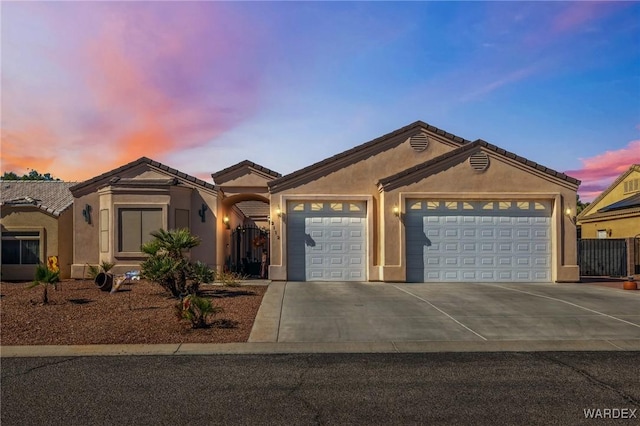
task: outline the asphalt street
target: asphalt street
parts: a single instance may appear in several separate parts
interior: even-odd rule
[[[3,358],[1,366],[1,425],[39,425],[278,424],[386,424],[563,424],[608,424],[608,420],[585,418],[585,414],[621,417],[610,421],[616,424],[640,424],[640,381],[638,352],[512,352],[496,353],[221,355],[179,356]]]

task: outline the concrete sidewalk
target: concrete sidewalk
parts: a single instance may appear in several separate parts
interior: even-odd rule
[[[0,346],[0,358],[35,357],[75,357],[98,356],[166,356],[232,354],[284,354],[307,353],[427,353],[450,352],[548,352],[613,351],[640,351],[640,340],[579,340],[575,341],[478,341],[456,342],[351,342],[321,343],[250,343],[131,345],[38,346]]]

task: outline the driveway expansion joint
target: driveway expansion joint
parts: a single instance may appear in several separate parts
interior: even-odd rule
[[[607,314],[588,308],[582,306],[565,300],[549,296],[537,294],[532,292],[510,288],[495,284],[489,284],[489,285],[503,289],[522,293],[563,303],[573,306],[577,308],[581,309],[606,317],[628,324],[632,326],[640,328],[640,324],[638,324]]]
[[[435,309],[467,330],[479,337],[485,341],[489,340],[483,336],[470,328],[446,312],[427,300],[414,294],[395,285],[393,287],[422,301],[426,303]]]

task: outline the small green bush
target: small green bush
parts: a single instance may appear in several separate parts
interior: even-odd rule
[[[27,288],[33,288],[37,286],[43,286],[43,291],[42,304],[49,304],[48,291],[48,286],[53,285],[54,289],[59,281],[60,283],[60,274],[59,270],[57,271],[50,270],[46,265],[41,263],[42,264],[37,264],[33,283]]]
[[[194,329],[207,327],[207,318],[210,316],[222,311],[222,308],[216,307],[212,304],[211,300],[193,295],[188,295],[175,305],[175,311],[176,315],[179,320],[187,320],[191,323],[191,327]]]
[[[91,265],[87,264],[89,278],[93,280],[97,277],[98,274],[102,272],[106,273],[110,270],[115,266],[115,263],[108,262],[103,260],[100,264],[101,265]]]
[[[221,271],[217,271],[215,274],[215,281],[222,283],[224,286],[235,287],[240,286],[240,281],[247,278],[241,274],[235,272]]]

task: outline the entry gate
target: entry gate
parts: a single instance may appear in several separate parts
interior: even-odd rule
[[[580,275],[585,276],[627,276],[627,247],[625,239],[580,239],[578,242],[578,262],[580,269]]]
[[[263,228],[259,228],[254,226],[244,227],[239,226],[232,231],[231,238],[231,264],[230,269],[235,272],[250,276],[260,276],[263,251],[269,249],[269,231]]]

